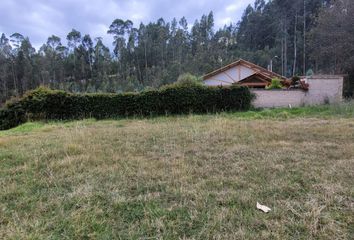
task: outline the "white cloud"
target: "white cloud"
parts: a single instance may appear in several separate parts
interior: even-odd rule
[[[226,12],[233,12],[239,8],[240,7],[236,4],[233,4],[229,5],[225,8]]]
[[[233,22],[231,18],[232,17],[225,17],[227,18],[218,19],[217,21],[217,25],[221,26],[228,25]]]
[[[202,14],[207,14],[212,10],[214,13],[215,27],[218,28],[231,22],[237,22],[248,4],[254,2],[254,0],[194,0],[196,1],[182,0],[178,1],[172,0],[134,0],[130,1],[122,0],[95,0],[95,1],[83,0],[1,0],[0,9],[1,15],[0,30],[8,35],[17,32],[29,37],[34,46],[38,47],[46,41],[47,37],[53,34],[61,37],[64,44],[66,41],[66,34],[73,28],[77,29],[83,34],[89,33],[94,38],[99,36],[103,38],[106,45],[111,46],[112,37],[106,34],[109,26],[114,19],[119,18],[132,20],[137,28],[141,22],[155,21],[162,16],[166,22],[171,21],[174,16],[178,20],[184,16],[187,18],[189,26],[202,16]]]

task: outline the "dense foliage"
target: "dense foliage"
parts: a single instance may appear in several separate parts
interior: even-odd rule
[[[131,116],[142,116],[172,114],[205,113],[209,113],[223,111],[231,111],[246,110],[250,108],[253,96],[247,87],[231,86],[233,87],[208,87],[198,84],[190,84],[186,85],[183,81],[181,84],[175,84],[164,87],[158,90],[148,90],[138,93],[102,94],[75,94],[57,90],[51,90],[44,88],[39,88],[28,93],[20,99],[8,103],[4,109],[0,110],[0,129],[7,129],[13,127],[30,119],[43,120],[80,119],[82,118],[93,117],[98,119]]]
[[[283,87],[281,83],[281,80],[278,78],[274,78],[271,80],[271,84],[265,88],[268,90],[275,89],[282,89]]]
[[[354,33],[353,29],[354,23],[354,0],[335,0],[329,7],[322,9],[316,21],[316,27],[312,29],[309,34],[309,43],[311,53],[311,57],[314,61],[316,66],[315,70],[320,69],[326,69],[329,73],[341,74],[345,73],[350,75],[345,84],[344,94],[347,96],[354,96]]]
[[[254,5],[246,8],[240,22],[218,29],[214,29],[214,17],[212,12],[195,21],[191,28],[184,17],[179,20],[173,19],[170,23],[162,19],[146,24],[135,25],[129,20],[115,19],[109,27],[108,33],[114,37],[112,52],[103,43],[102,38],[91,39],[90,35],[85,35],[74,29],[67,36],[65,44],[58,36],[50,36],[45,44],[37,51],[32,47],[29,38],[16,33],[7,38],[4,33],[0,38],[0,103],[13,96],[20,96],[26,91],[43,85],[72,92],[108,92],[112,93],[143,90],[148,87],[155,88],[176,81],[179,75],[188,72],[199,76],[242,57],[266,68],[273,59],[273,70],[287,76],[302,75],[309,71],[317,73],[343,73],[354,72],[353,52],[354,46],[351,28],[354,24],[353,1],[348,0],[336,1],[332,3],[328,0],[274,0],[270,1],[256,0]]]

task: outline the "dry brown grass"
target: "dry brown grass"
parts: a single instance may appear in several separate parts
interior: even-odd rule
[[[317,118],[298,118],[286,120],[251,120],[217,116],[190,116],[186,117],[173,117],[144,120],[128,120],[93,122],[77,122],[68,126],[59,124],[26,133],[15,133],[0,137],[0,181],[1,187],[0,200],[0,238],[29,239],[35,238],[74,239],[90,238],[105,239],[117,238],[124,239],[348,239],[354,238],[354,187],[354,119],[334,118],[325,120]],[[273,209],[268,215],[256,210],[257,200]]]

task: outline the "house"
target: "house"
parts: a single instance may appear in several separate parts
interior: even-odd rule
[[[258,108],[283,107],[294,106],[312,105],[338,102],[342,101],[343,91],[343,80],[344,76],[340,75],[318,75],[302,77],[297,87],[291,86],[291,80],[285,77],[242,59],[230,64],[205,75],[203,79],[204,84],[210,86],[228,86],[236,84],[249,87],[256,96],[253,105]],[[266,86],[270,85],[272,79],[278,78],[284,87],[283,89],[273,90],[266,90]]]
[[[264,88],[270,84],[273,78],[277,78],[284,82],[288,79],[285,77],[270,71],[257,65],[242,59],[239,60],[205,75],[203,78],[204,83],[209,86],[226,86],[234,84],[237,84],[250,87],[251,88]]]

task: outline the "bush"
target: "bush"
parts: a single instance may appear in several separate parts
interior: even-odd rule
[[[0,109],[0,130],[3,130],[18,126],[19,125],[26,122],[26,118],[24,112],[19,108],[15,109]]]
[[[180,75],[177,80],[177,82],[172,85],[185,86],[191,86],[202,85],[202,80],[196,76],[189,73],[185,73],[185,74]]]
[[[297,86],[300,82],[301,78],[300,80],[300,77],[296,76],[293,76],[291,80],[291,85],[293,86]]]
[[[283,85],[282,87],[281,80],[277,78],[273,78],[271,81],[271,84],[265,88],[269,90],[274,89],[282,89]]]
[[[185,86],[184,84],[173,84],[157,90],[149,90],[138,93],[106,94],[73,94],[62,91],[46,89],[42,87],[29,92],[22,98],[16,101],[6,104],[5,108],[0,111],[0,129],[7,129],[18,125],[28,120],[53,120],[76,119],[89,118],[93,117],[99,119],[132,116],[144,116],[170,114],[209,113],[224,111],[229,111],[248,110],[251,106],[252,95],[247,87],[234,86],[230,87],[209,87],[197,84]]]

